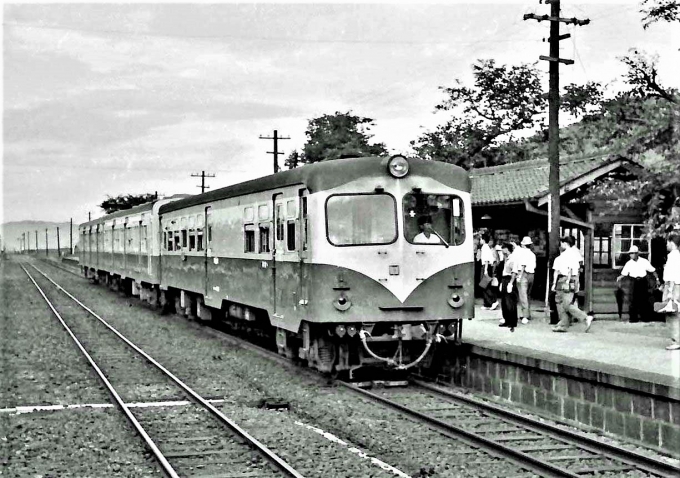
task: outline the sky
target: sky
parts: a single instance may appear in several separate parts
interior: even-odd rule
[[[394,154],[411,152],[409,143],[446,120],[446,113],[435,113],[434,107],[445,98],[439,88],[454,86],[457,79],[472,86],[472,66],[478,59],[493,59],[499,64],[536,63],[547,79],[548,63],[537,58],[548,53],[548,23],[522,19],[525,13],[549,14],[549,6],[531,0],[498,2],[380,3],[146,3],[77,3],[7,4],[3,7],[3,157],[1,170],[0,222],[34,220],[83,222],[104,215],[98,205],[108,196],[157,192],[162,195],[200,193],[200,178],[191,176],[204,171],[216,177],[205,179],[211,190],[273,173],[272,140],[259,139],[275,132],[291,139],[279,140],[280,164],[292,150],[303,148],[308,121],[321,115],[349,111],[376,121],[369,133]],[[680,88],[680,27],[660,22],[643,31],[639,1],[562,2],[562,16],[592,20],[588,26],[561,26],[561,33],[571,33],[571,38],[561,42],[561,57],[575,59],[575,65],[560,67],[560,84],[601,81],[611,93],[622,87],[623,64],[617,59],[634,47],[659,56],[660,82],[666,86]]]

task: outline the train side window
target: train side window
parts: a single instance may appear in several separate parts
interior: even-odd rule
[[[284,238],[284,225],[283,208],[283,204],[276,204],[276,240],[281,242]]]
[[[296,248],[296,220],[289,220],[287,223],[286,246],[288,251],[294,251]]]
[[[244,227],[244,252],[249,253],[253,253],[256,251],[255,236],[255,226],[252,224],[245,224]]]
[[[295,218],[297,215],[296,205],[295,200],[288,200],[286,204],[287,218]]]
[[[180,233],[180,231],[174,231],[174,245],[173,249],[176,251],[177,251],[181,250]]]
[[[308,249],[308,199],[305,195],[302,198],[302,209],[301,228],[302,250],[305,251]]]
[[[181,232],[181,240],[182,248],[187,248],[188,246],[188,231],[185,229],[184,228]]]
[[[270,242],[270,228],[269,224],[259,224],[259,253],[268,253],[271,251]]]
[[[142,226],[141,241],[141,252],[147,252],[148,246],[148,232],[147,225]]]
[[[204,250],[203,231],[203,227],[198,227],[196,233],[196,245],[197,251],[202,251]]]
[[[196,249],[196,230],[192,228],[189,232],[189,250],[191,251],[195,251]]]

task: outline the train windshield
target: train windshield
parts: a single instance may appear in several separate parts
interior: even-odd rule
[[[462,199],[454,195],[443,195],[414,192],[405,195],[403,200],[404,218],[404,235],[408,242],[416,244],[459,245],[465,241],[464,209]]]
[[[391,195],[382,193],[378,194],[361,194],[333,195],[329,197],[326,204],[327,236],[330,243],[337,246],[374,245],[393,243],[397,238],[397,224],[396,201]]]

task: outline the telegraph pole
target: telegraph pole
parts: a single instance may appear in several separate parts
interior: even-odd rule
[[[47,257],[49,255],[48,250],[48,230],[46,227],[45,232],[45,237],[46,241],[45,248],[45,253]]]
[[[59,227],[56,228],[57,236],[57,255],[59,258],[60,254],[60,231]]]
[[[201,177],[201,185],[196,187],[201,187],[201,193],[204,193],[205,189],[210,188],[210,187],[205,185],[205,179],[206,177],[210,178],[214,178],[215,176],[216,175],[210,173],[206,174],[206,172],[202,170],[201,174],[196,173],[192,173],[191,176],[194,177]],[[156,192],[156,196],[157,198],[157,194]]]
[[[36,256],[38,253],[38,232],[36,229],[35,234],[35,244],[36,250],[35,248]]]
[[[73,255],[73,239],[72,235],[73,229],[73,220],[71,217],[70,222],[70,236],[69,234],[70,240],[70,245],[69,254]]]
[[[269,154],[273,154],[273,159],[274,173],[277,173],[279,171],[278,162],[278,156],[285,153],[278,151],[278,140],[283,139],[290,139],[290,137],[284,137],[278,136],[278,131],[274,129],[273,137],[264,137],[260,135],[258,139],[266,139],[268,140],[273,139],[274,143],[273,151],[266,153]]]
[[[548,262],[549,268],[559,253],[560,217],[560,210],[559,139],[559,125],[558,121],[560,100],[559,93],[559,62],[568,65],[574,64],[573,60],[559,58],[559,41],[570,38],[570,34],[559,35],[560,23],[572,24],[581,26],[589,24],[591,20],[581,20],[574,18],[560,18],[560,0],[541,0],[547,4],[551,5],[551,15],[524,14],[524,20],[532,19],[540,22],[545,20],[550,22],[549,56],[540,55],[539,59],[549,61],[549,91],[548,95],[549,105],[549,191],[551,198],[549,206],[549,249]]]

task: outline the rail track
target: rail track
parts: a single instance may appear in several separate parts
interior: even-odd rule
[[[34,278],[26,267],[21,266],[23,270],[97,374],[120,409],[146,444],[167,476],[218,477],[236,476],[261,477],[303,477],[300,473],[183,382],[36,267],[31,265],[42,277]],[[131,406],[134,401],[143,400],[152,395],[156,401],[148,406]],[[188,400],[192,404],[182,407],[172,406],[174,400]]]
[[[643,477],[680,477],[680,468],[635,452],[599,441],[586,436],[526,417],[500,407],[417,380],[412,380],[407,388],[380,388],[373,391],[367,391],[352,384],[342,383],[345,387],[403,413],[424,424],[437,428],[445,435],[470,441],[493,455],[506,457],[529,472],[548,477],[618,476]]]

